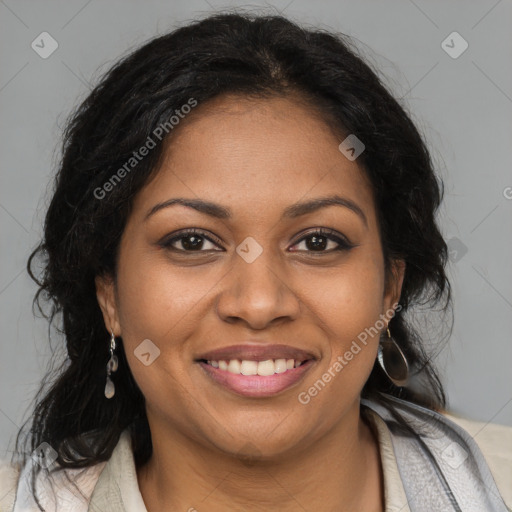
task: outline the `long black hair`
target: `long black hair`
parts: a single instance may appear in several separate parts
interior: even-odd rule
[[[30,453],[44,441],[57,451],[59,467],[82,468],[109,459],[123,429],[130,427],[137,466],[150,459],[152,448],[144,397],[132,376],[124,352],[122,341],[118,344],[119,371],[113,375],[117,391],[114,399],[107,401],[104,396],[109,337],[96,297],[95,276],[116,274],[116,256],[134,196],[157,170],[164,144],[173,128],[172,117],[185,105],[202,104],[226,92],[259,98],[298,93],[339,133],[355,134],[366,146],[358,161],[372,183],[387,273],[393,258],[405,259],[406,268],[400,300],[400,309],[388,325],[415,372],[422,375],[423,385],[412,390],[393,386],[376,363],[361,396],[381,401],[383,392],[435,409],[446,404],[442,386],[408,314],[418,306],[449,311],[451,304],[450,284],[445,273],[447,247],[434,218],[442,198],[443,189],[425,142],[407,113],[357,51],[356,45],[345,35],[320,29],[307,29],[281,16],[228,12],[208,16],[151,40],[116,63],[69,118],[63,137],[62,156],[45,222],[43,239],[28,259],[28,271],[39,287],[33,303],[63,335],[66,345],[66,359],[56,372],[46,377],[35,399],[30,435]],[[130,160],[139,149],[148,144],[149,137],[156,144],[143,159]],[[42,264],[42,272],[32,271],[36,261]],[[84,442],[86,432],[95,442]],[[17,449],[23,426],[16,439]]]

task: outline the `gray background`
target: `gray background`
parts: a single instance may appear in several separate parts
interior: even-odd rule
[[[451,341],[436,356],[448,394],[451,410],[477,420],[512,425],[512,335],[512,187],[512,102],[512,1],[471,1],[327,1],[285,0],[268,3],[252,3],[249,7],[266,6],[266,12],[282,13],[295,21],[340,31],[353,36],[366,57],[384,73],[386,82],[411,113],[428,142],[446,187],[446,198],[439,219],[452,251],[449,272],[454,287],[455,327]],[[51,177],[55,169],[62,125],[71,108],[83,99],[97,79],[122,53],[155,35],[217,9],[243,5],[212,0],[162,1],[24,1],[0,0],[0,130],[0,227],[1,231],[0,306],[2,333],[0,344],[0,457],[9,456],[15,432],[25,417],[50,357],[46,322],[32,315],[31,303],[35,288],[25,270],[26,259],[39,238]],[[42,59],[30,45],[43,30],[49,32],[60,46],[48,59]],[[444,51],[440,43],[455,30],[470,44],[467,50],[455,60]]]

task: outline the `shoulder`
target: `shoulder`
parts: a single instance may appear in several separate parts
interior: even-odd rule
[[[120,457],[127,452],[131,455],[130,433],[126,430],[122,434],[109,460],[98,462],[89,466],[78,468],[63,468],[56,464],[47,471],[35,471],[38,467],[37,461],[28,456],[25,466],[14,465],[8,461],[0,459],[0,512],[13,512],[16,503],[16,510],[39,510],[32,494],[32,476],[36,473],[36,479],[37,497],[46,510],[72,510],[76,512],[84,512],[89,509],[88,504],[103,471],[108,465],[113,473],[123,473],[126,468],[119,461]]]
[[[443,416],[460,426],[463,429],[472,437],[480,449],[487,463],[498,488],[505,502],[509,508],[512,508],[512,427],[497,424],[480,422],[467,419],[456,415],[452,413],[444,412]]]
[[[20,474],[20,468],[11,464],[9,461],[4,460],[0,460],[0,512],[11,512],[13,508],[15,496]]]
[[[45,510],[72,510],[76,512],[86,512],[88,501],[101,472],[107,462],[102,462],[91,466],[77,469],[61,468],[56,466],[51,472],[39,471],[36,476],[37,497]],[[32,476],[37,464],[29,458],[25,467],[14,466],[6,461],[0,461],[0,512],[13,512],[16,504],[16,510],[30,511],[39,509],[35,502],[31,486]]]
[[[462,510],[469,508],[476,510],[490,510],[489,505],[493,504],[493,510],[504,510],[504,505],[512,512],[512,460],[511,427],[474,421],[459,417],[447,411],[437,412],[431,409],[391,396],[383,395],[380,401],[364,400],[363,404],[375,410],[384,420],[389,428],[398,465],[405,489],[414,489],[418,479],[416,468],[425,472],[420,475],[422,479],[430,474],[432,484],[423,488],[424,492],[415,495],[434,504],[439,497],[447,498],[451,502],[450,496],[454,495]],[[440,510],[435,505],[432,510]],[[429,456],[424,457],[426,451]],[[448,489],[450,493],[444,493]]]

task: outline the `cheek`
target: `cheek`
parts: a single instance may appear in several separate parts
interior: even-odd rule
[[[339,268],[320,286],[319,280],[315,282],[315,291],[311,290],[318,298],[314,314],[318,318],[330,341],[327,353],[322,364],[322,369],[336,375],[343,373],[343,378],[335,377],[337,382],[343,381],[343,386],[349,385],[358,388],[362,388],[374,364],[381,331],[384,325],[381,319],[383,303],[383,272],[381,262],[371,254],[360,253],[351,263]],[[319,293],[320,288],[323,292]]]
[[[323,294],[318,293],[320,288],[310,286],[310,293],[316,293],[318,298],[313,314],[328,337],[329,344],[324,345],[324,355],[313,376],[297,391],[297,400],[308,412],[308,417],[311,421],[310,428],[318,432],[331,427],[357,401],[374,365],[377,353],[379,334],[376,329],[372,329],[382,314],[383,296],[383,270],[379,258],[367,251],[361,251],[353,258],[347,260],[347,264],[337,268],[329,278],[322,281],[316,280],[316,284],[322,284]]]
[[[191,278],[191,273],[178,269],[171,272],[171,267],[163,256],[148,255],[147,250],[144,254],[134,245],[125,248],[119,261],[117,276],[118,302],[118,311],[122,332],[123,343],[128,361],[134,377],[144,394],[151,396],[151,388],[159,386],[158,379],[163,378],[167,380],[167,389],[170,380],[180,372],[179,362],[182,356],[184,342],[197,325],[196,315],[202,299],[208,291],[208,285],[200,279]],[[138,356],[150,352],[145,361]],[[144,364],[151,361],[149,365]]]
[[[128,336],[133,341],[149,338],[163,347],[172,343],[172,339],[179,339],[177,333],[183,332],[201,307],[201,301],[205,299],[211,287],[211,279],[205,279],[204,273],[198,268],[173,267],[166,259],[164,253],[140,255],[136,248],[131,251],[126,251],[119,265],[118,280],[120,317],[124,336]]]

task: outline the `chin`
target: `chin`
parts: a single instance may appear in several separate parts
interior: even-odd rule
[[[208,433],[207,443],[224,453],[226,456],[244,459],[251,459],[255,462],[260,461],[274,461],[282,458],[288,453],[296,453],[298,445],[302,448],[306,445],[302,430],[290,428],[281,417],[271,424],[267,421],[260,423],[252,421],[246,423],[243,428],[235,429],[231,426],[218,432],[219,436],[212,437],[212,429],[207,427],[203,430]],[[296,426],[302,423],[295,418],[293,422]]]

